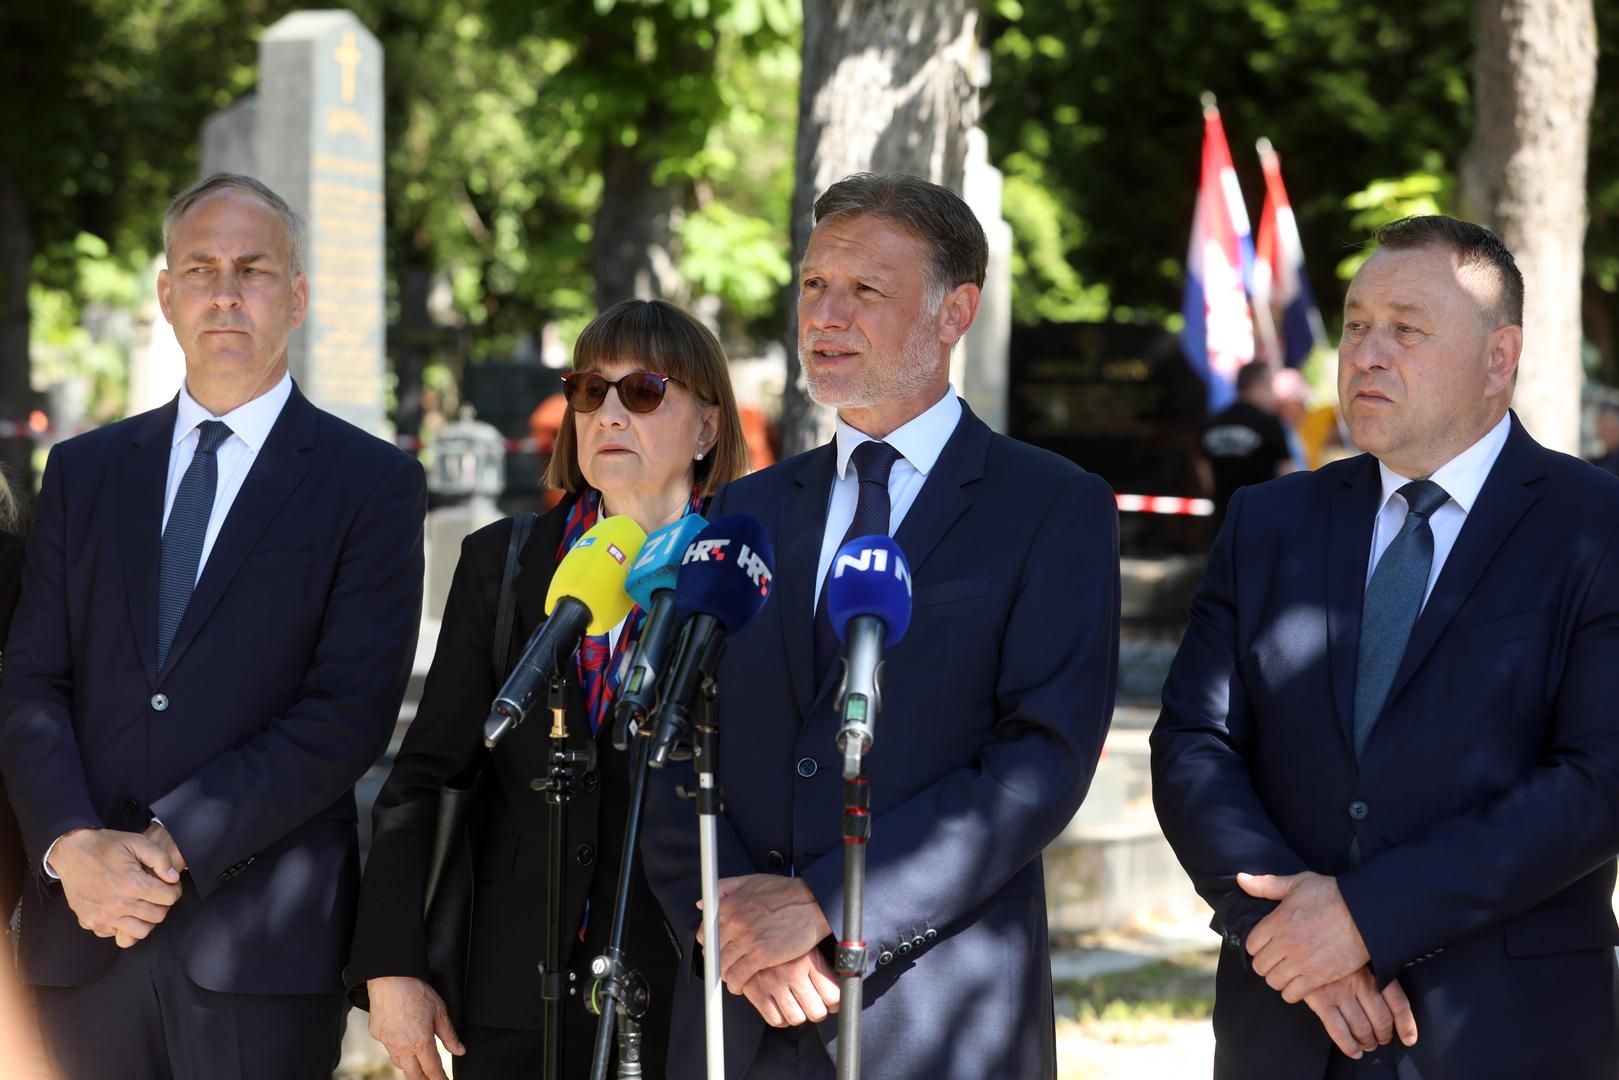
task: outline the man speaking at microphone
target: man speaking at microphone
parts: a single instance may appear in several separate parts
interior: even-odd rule
[[[1062,459],[995,434],[956,396],[948,378],[950,351],[975,321],[988,248],[973,212],[950,190],[913,177],[858,174],[834,184],[815,202],[815,227],[800,271],[799,350],[813,400],[839,411],[835,441],[730,485],[717,496],[712,514],[751,513],[770,530],[777,552],[777,599],[730,641],[718,672],[719,772],[725,804],[719,835],[721,968],[726,982],[726,1075],[751,1080],[832,1077],[838,997],[830,953],[843,900],[837,642],[825,610],[825,581],[834,553],[849,538],[871,534],[893,536],[913,572],[912,621],[904,638],[886,651],[882,710],[867,763],[873,827],[867,853],[863,936],[869,945],[864,987],[862,1067],[874,1079],[1056,1076],[1041,851],[1080,806],[1102,746],[1114,698],[1119,610],[1116,505],[1105,484]],[[680,1080],[703,1075],[697,826],[675,791],[690,770],[667,768],[654,781],[643,848],[649,879],[682,938],[686,977],[677,985],[668,1076]]]

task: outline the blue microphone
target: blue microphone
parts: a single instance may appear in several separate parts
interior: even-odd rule
[[[658,679],[676,637],[679,621],[674,611],[677,573],[685,550],[709,523],[700,515],[690,514],[650,534],[626,579],[625,592],[648,615],[622,681],[615,707],[615,722],[612,736],[615,749],[626,750],[632,725],[642,725],[656,703]]]
[[[764,605],[772,589],[774,556],[772,545],[761,523],[747,514],[728,515],[710,524],[686,547],[677,576],[675,600],[676,620],[685,628],[655,715],[656,734],[649,761],[653,767],[663,767],[677,738],[689,727],[693,700],[704,680],[712,676],[726,637],[744,627]]]
[[[911,612],[911,576],[902,550],[890,537],[873,535],[850,540],[837,551],[828,572],[826,603],[831,626],[845,647],[837,703],[842,718],[836,746],[844,755],[844,778],[851,781],[861,775],[863,756],[873,745],[875,718],[881,707],[882,649],[900,642],[908,628]]]

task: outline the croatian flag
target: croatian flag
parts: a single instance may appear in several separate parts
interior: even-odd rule
[[[1266,183],[1266,196],[1259,227],[1252,293],[1262,355],[1276,365],[1299,367],[1314,347],[1325,341],[1324,328],[1309,285],[1300,236],[1282,179],[1279,158],[1267,138],[1259,139],[1257,145]]]
[[[1255,357],[1253,322],[1250,313],[1245,282],[1252,273],[1254,256],[1249,224],[1221,120],[1212,94],[1205,94],[1201,180],[1187,259],[1187,278],[1183,300],[1185,321],[1181,341],[1186,357],[1208,386],[1208,408],[1214,413],[1233,401],[1236,370]]]

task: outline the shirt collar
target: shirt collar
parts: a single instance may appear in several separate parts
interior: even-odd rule
[[[883,440],[895,449],[922,477],[928,475],[960,420],[962,406],[954,388],[951,384],[941,399],[928,409],[892,432]],[[863,442],[875,441],[838,417],[836,424],[836,468],[838,477],[848,477],[852,451]]]
[[[221,420],[256,454],[262,447],[291,394],[292,382],[289,371],[267,392],[245,403],[223,416],[215,417],[191,396],[184,383],[180,390],[176,420],[171,445],[176,446],[203,422],[214,419]]]
[[[1504,446],[1510,432],[1511,416],[1507,415],[1471,446],[1436,470],[1429,479],[1440,486],[1465,513],[1469,514],[1490,471]],[[1386,506],[1390,498],[1410,481],[1379,462],[1382,490],[1380,508]]]

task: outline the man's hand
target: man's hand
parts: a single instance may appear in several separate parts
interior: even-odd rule
[[[1364,967],[1345,978],[1329,983],[1305,996],[1304,1001],[1317,1016],[1337,1047],[1350,1058],[1358,1060],[1363,1054],[1389,1042],[1397,1034],[1405,1046],[1415,1045],[1418,1037],[1417,1025],[1408,999],[1397,981],[1392,981],[1380,993],[1369,968]]]
[[[392,1062],[408,1080],[447,1080],[434,1040],[435,1034],[452,1055],[461,1056],[466,1052],[450,1021],[443,1001],[427,982],[413,977],[384,977],[367,980],[367,990],[370,1004],[368,1029],[371,1036],[386,1048]]]
[[[107,829],[84,828],[71,831],[59,838],[50,854],[50,868],[60,877],[66,899],[82,927],[101,937],[113,937],[121,948],[128,948],[146,937],[181,896],[180,871],[164,850],[141,835]]]
[[[801,958],[833,931],[803,879],[767,874],[757,874],[723,879],[718,882],[721,971],[723,980],[734,993],[739,993],[760,971]],[[697,940],[704,945],[700,927]]]
[[[180,870],[185,870],[188,865],[178,848],[172,836],[160,822],[153,820],[147,827],[142,834],[146,839],[160,848],[173,866]]]
[[[1333,878],[1307,872],[1289,876],[1237,874],[1237,884],[1252,897],[1281,901],[1279,906],[1260,921],[1248,935],[1246,947],[1255,971],[1290,1004],[1303,1000],[1311,992],[1356,972],[1370,961],[1368,950]]]
[[[780,1028],[797,1026],[809,1022],[818,1023],[837,1011],[840,999],[840,989],[832,969],[818,948],[813,948],[800,958],[760,970],[740,990],[770,1026]]]

